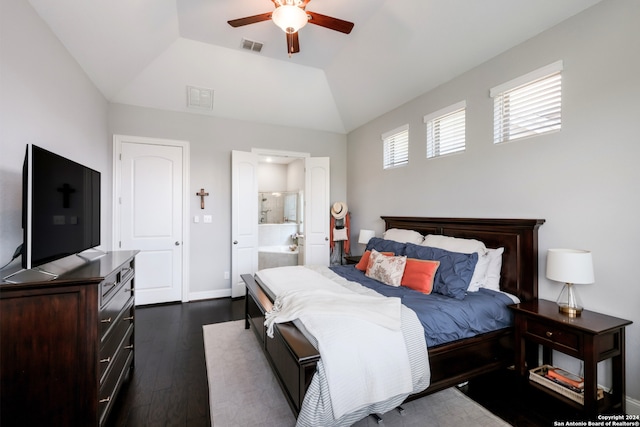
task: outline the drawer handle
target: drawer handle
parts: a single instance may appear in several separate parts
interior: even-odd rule
[[[106,359],[102,359],[101,358],[100,363],[110,363],[111,359],[111,357],[107,357]]]
[[[116,283],[114,282],[106,282],[104,285],[105,289],[107,287],[112,287],[116,285]]]
[[[123,347],[124,349],[133,350],[134,346],[135,345],[128,345]]]
[[[130,288],[126,288],[125,287],[124,292],[133,292],[134,290],[134,288],[132,287]]]
[[[547,337],[550,338],[553,336],[553,332],[547,331],[546,334]]]
[[[101,399],[100,398],[99,403],[108,403],[110,400],[111,396],[106,397],[108,398]]]
[[[134,320],[134,316],[128,316],[130,317],[125,317],[121,320],[126,321],[132,321]]]
[[[111,323],[112,320],[110,316],[109,318],[105,319],[103,319],[102,318],[101,323]]]

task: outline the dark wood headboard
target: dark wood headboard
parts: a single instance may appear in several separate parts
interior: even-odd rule
[[[502,290],[518,296],[521,301],[536,299],[538,295],[538,228],[546,221],[542,219],[495,219],[473,218],[441,218],[381,216],[385,223],[385,230],[393,228],[415,230],[424,235],[429,234],[436,234],[462,238],[475,239],[482,241],[489,248],[495,248],[504,247],[500,284]]]

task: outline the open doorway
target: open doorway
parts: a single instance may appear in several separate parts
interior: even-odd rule
[[[258,163],[258,259],[258,269],[304,264],[304,189],[305,185],[304,166],[304,158],[292,156],[260,155]]]
[[[298,233],[302,234],[304,241],[302,246],[298,235],[297,244],[299,254],[302,253],[302,263],[306,264],[329,265],[329,221],[328,214],[330,206],[330,159],[326,157],[310,157],[306,155],[292,155],[282,152],[270,152],[254,149],[251,153],[232,150],[232,215],[231,228],[232,232],[231,263],[232,297],[244,295],[244,284],[241,278],[242,274],[254,274],[258,269],[258,258],[260,215],[262,209],[260,205],[261,199],[258,182],[259,157],[267,155],[279,157],[298,157],[303,165],[299,173],[304,176],[302,194],[299,205],[299,214],[302,218],[297,226]]]

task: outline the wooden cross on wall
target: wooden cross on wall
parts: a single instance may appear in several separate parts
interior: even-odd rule
[[[196,196],[199,196],[201,199],[201,209],[204,209],[205,206],[204,201],[204,197],[209,195],[209,193],[207,192],[205,192],[204,188],[201,188],[200,192],[196,193]]]

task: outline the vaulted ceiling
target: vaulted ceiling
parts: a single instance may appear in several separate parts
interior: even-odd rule
[[[30,0],[31,4],[109,101],[139,106],[246,120],[257,122],[345,133],[453,78],[593,5],[599,0],[311,0],[306,10],[354,22],[354,30],[348,35],[315,25],[307,25],[299,31],[300,53],[287,56],[285,33],[270,20],[233,29],[226,21],[272,11],[275,4],[269,0]],[[214,90],[214,101],[212,110],[187,108],[187,85]],[[243,39],[263,43],[260,53],[241,48]]]

